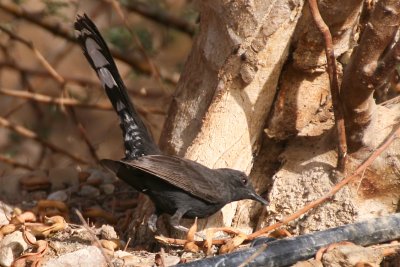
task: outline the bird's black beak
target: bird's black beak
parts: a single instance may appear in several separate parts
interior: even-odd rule
[[[268,201],[267,201],[259,195],[254,192],[251,192],[250,195],[251,195],[251,199],[252,199],[261,203],[264,205],[268,205],[269,204]]]

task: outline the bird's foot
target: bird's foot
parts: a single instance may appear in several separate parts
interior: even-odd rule
[[[158,218],[156,214],[153,214],[149,217],[148,222],[148,226],[150,230],[154,233],[157,231],[157,224],[156,226],[157,220]]]
[[[181,225],[173,225],[173,228],[179,231],[181,231],[186,233],[190,230],[188,228]]]

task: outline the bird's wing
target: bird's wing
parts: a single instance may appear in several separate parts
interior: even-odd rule
[[[173,156],[157,155],[148,155],[135,160],[129,161],[120,161],[123,163],[135,168],[154,175],[171,184],[199,198],[212,203],[217,203],[225,201],[226,190],[224,187],[223,178],[219,172],[193,161]]]

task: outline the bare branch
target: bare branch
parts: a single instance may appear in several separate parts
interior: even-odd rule
[[[32,100],[43,103],[69,106],[73,106],[81,108],[93,109],[104,110],[112,110],[112,106],[109,104],[90,104],[79,102],[78,100],[70,98],[56,98],[49,96],[37,93],[31,93],[27,91],[23,91],[3,88],[0,88],[0,94],[26,99]]]
[[[33,171],[34,169],[34,168],[26,164],[18,162],[8,157],[7,157],[0,155],[0,161],[1,161],[5,163],[13,166],[14,167],[18,168],[22,168]]]
[[[28,75],[40,76],[45,77],[52,77],[46,70],[42,70],[34,68],[22,66],[17,63],[13,62],[4,61],[0,61],[0,68],[8,68],[13,69],[17,71],[26,73]],[[67,75],[61,75],[64,79],[65,81],[78,84],[81,85],[97,85],[99,84],[97,80],[85,78],[86,77],[78,77]]]
[[[334,53],[332,37],[328,27],[321,16],[318,7],[316,0],[308,0],[313,19],[321,33],[322,33],[325,41],[325,49],[327,61],[327,67],[330,83],[330,87],[336,127],[337,133],[337,143],[338,154],[337,169],[341,171],[345,170],[346,157],[347,153],[347,148],[345,128],[344,122],[343,107],[340,99],[338,78],[335,55]]]

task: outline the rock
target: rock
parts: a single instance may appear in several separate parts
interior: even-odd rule
[[[109,240],[114,239],[118,239],[118,237],[113,227],[114,226],[106,225],[102,225],[100,232],[101,238],[101,239],[105,239]]]
[[[23,251],[24,251],[28,248],[28,244],[24,241],[22,234],[22,232],[18,231],[16,231],[12,233],[5,236],[0,242],[0,265],[6,267],[11,266],[12,262],[21,255]]]
[[[97,179],[101,179],[104,184],[109,184],[114,182],[118,179],[115,176],[110,173],[107,173],[98,169],[90,169],[89,172],[90,172],[90,176],[87,178],[87,182],[89,183],[92,181],[96,181]]]
[[[53,258],[46,262],[41,266],[45,267],[61,267],[70,266],[79,267],[94,266],[98,267],[107,266],[107,263],[99,248],[92,246],[88,246],[88,247],[81,249],[71,253],[65,254],[57,258]]]
[[[68,199],[68,195],[64,190],[61,190],[53,192],[47,196],[47,199],[50,200],[54,200],[64,202]]]
[[[370,264],[367,266],[379,267],[380,262],[383,260],[383,254],[378,250],[371,248],[367,248],[359,246],[353,245],[343,245],[337,247],[330,251],[324,254],[322,261],[324,266],[337,267],[351,267],[356,265],[361,262],[365,264]]]
[[[112,184],[103,184],[99,186],[99,187],[102,191],[103,192],[107,195],[109,195],[113,193],[115,189],[115,186]]]
[[[3,207],[1,208],[0,209],[0,225],[5,225],[9,223],[9,219],[8,221],[7,216],[9,216],[13,209],[12,207],[5,203],[1,201],[0,202],[0,207]]]
[[[321,261],[313,259],[310,259],[306,261],[300,261],[293,265],[291,266],[294,267],[324,267]]]
[[[79,193],[79,195],[87,197],[96,197],[100,195],[100,190],[97,188],[93,186],[89,185],[83,185],[80,190]]]
[[[121,260],[123,264],[119,266],[130,266],[141,267],[154,266],[154,260],[155,254],[145,252],[145,255],[140,255],[143,253],[138,253],[132,254],[125,251],[120,250],[116,251],[115,251],[113,256],[114,258],[113,260],[114,264],[121,264]]]

